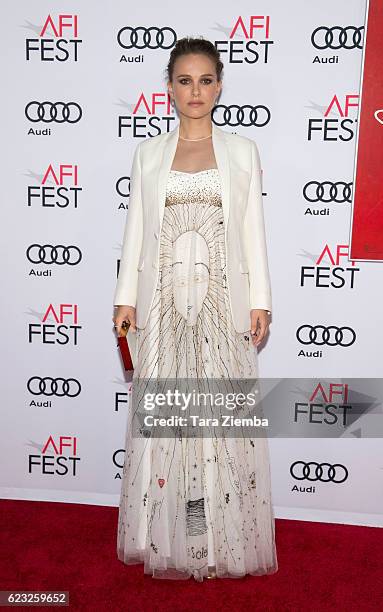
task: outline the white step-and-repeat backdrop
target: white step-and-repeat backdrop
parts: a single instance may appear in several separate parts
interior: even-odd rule
[[[270,439],[273,498],[277,517],[383,526],[382,442],[379,430],[381,405],[376,379],[382,375],[381,270],[379,263],[349,261],[348,254],[366,0],[269,1],[210,4],[197,0],[188,6],[168,0],[141,5],[117,0],[110,5],[99,0],[56,3],[23,1],[9,4],[3,12],[2,59],[2,283],[1,497],[9,498],[117,505],[123,466],[125,428],[130,385],[124,377],[113,329],[113,297],[124,226],[129,204],[129,178],[133,152],[137,142],[173,128],[177,121],[167,96],[165,69],[176,38],[201,34],[216,44],[224,60],[224,89],[212,119],[223,129],[245,135],[257,141],[262,161],[264,202],[273,296],[273,316],[268,341],[259,355],[261,377],[292,379],[291,393],[280,396],[278,408],[289,422],[288,434]],[[360,415],[350,417],[349,390],[359,378]]]

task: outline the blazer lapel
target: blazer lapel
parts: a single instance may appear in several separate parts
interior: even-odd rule
[[[222,205],[225,227],[225,233],[227,232],[229,213],[231,180],[230,177],[230,166],[229,151],[224,131],[212,122],[212,143],[217,167],[220,175],[221,187]],[[157,199],[159,207],[159,220],[161,229],[165,205],[167,181],[175,155],[178,142],[179,132],[179,122],[176,127],[162,140],[162,151],[160,151],[160,160],[157,178]]]

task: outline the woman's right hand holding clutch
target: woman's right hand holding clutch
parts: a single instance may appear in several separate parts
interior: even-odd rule
[[[118,336],[122,335],[121,332],[121,325],[124,320],[130,323],[130,327],[133,332],[137,331],[136,330],[136,308],[132,306],[126,305],[119,305],[112,320],[114,321],[116,331]]]

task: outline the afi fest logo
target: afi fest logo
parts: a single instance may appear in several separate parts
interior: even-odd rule
[[[78,323],[78,304],[60,304],[55,308],[51,303],[43,315],[41,323],[29,323],[28,328],[28,341],[31,345],[33,343],[57,345],[69,345],[78,346],[79,331],[83,328]],[[54,323],[47,323],[48,316],[53,316]]]
[[[337,244],[333,252],[328,244],[323,247],[322,251],[315,261],[313,265],[305,265],[301,266],[300,281],[300,286],[314,286],[318,288],[329,288],[340,289],[345,288],[350,289],[354,289],[354,282],[356,273],[360,272],[360,268],[355,268],[355,261],[349,262],[349,245],[341,244]],[[326,257],[329,261],[331,265],[320,265]],[[341,260],[346,260],[348,264],[341,266]],[[308,253],[304,253],[303,257],[313,257]]]
[[[46,209],[59,209],[70,208],[77,209],[79,204],[79,195],[83,189],[79,184],[79,172],[78,165],[72,164],[59,164],[57,168],[52,164],[50,164],[40,175],[30,172],[36,177],[38,185],[28,185],[27,190],[27,206],[32,207]]]
[[[312,141],[314,137],[324,142],[333,141],[338,141],[347,142],[351,141],[356,133],[357,111],[359,104],[359,95],[355,94],[346,94],[343,101],[335,94],[328,105],[323,107],[314,104],[310,107],[324,114],[322,118],[308,118],[308,141]]]
[[[270,34],[271,20],[269,15],[252,15],[245,17],[239,16],[231,27],[226,27],[219,25],[214,28],[217,30],[221,30],[224,35],[229,37],[222,40],[219,39],[214,41],[216,48],[223,56],[227,56],[229,64],[247,64],[268,63],[270,47],[274,44],[274,40],[270,40]]]
[[[335,426],[340,425],[342,429],[348,427],[348,412],[352,409],[352,405],[348,404],[349,386],[347,383],[328,383],[326,380],[326,385],[319,382],[306,401],[296,401],[294,404],[294,423],[302,424]]]
[[[77,438],[73,436],[59,436],[55,438],[51,434],[42,448],[40,454],[30,454],[28,458],[28,466],[29,474],[36,472],[43,475],[70,476],[77,476],[77,463],[81,460],[77,455]]]
[[[135,138],[144,138],[148,136],[153,137],[164,132],[169,132],[175,120],[174,113],[171,103],[170,97],[167,92],[155,92],[145,95],[142,91],[136,102],[131,105],[131,112],[123,115],[118,115],[118,137]]]
[[[78,15],[64,14],[60,14],[54,20],[49,14],[41,28],[28,24],[29,28],[37,32],[38,37],[30,38],[26,38],[26,61],[31,61],[32,58],[36,58],[42,62],[49,62],[56,61],[63,62],[72,61],[77,62],[79,45],[83,42],[78,36]]]

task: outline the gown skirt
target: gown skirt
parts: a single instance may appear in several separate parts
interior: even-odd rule
[[[209,575],[234,578],[275,573],[278,569],[275,541],[275,525],[271,494],[269,451],[267,437],[229,436],[146,437],[133,435],[133,412],[129,404],[125,444],[125,458],[122,476],[117,535],[117,556],[125,565],[144,563],[144,573],[156,578],[204,580]],[[144,381],[159,379],[198,379],[203,380],[256,379],[258,375],[257,349],[251,341],[250,332],[238,333],[233,326],[227,284],[225,242],[220,180],[218,168],[192,173],[173,170],[169,172],[160,241],[159,276],[154,299],[146,326],[136,331],[136,360],[132,383],[137,388]]]

